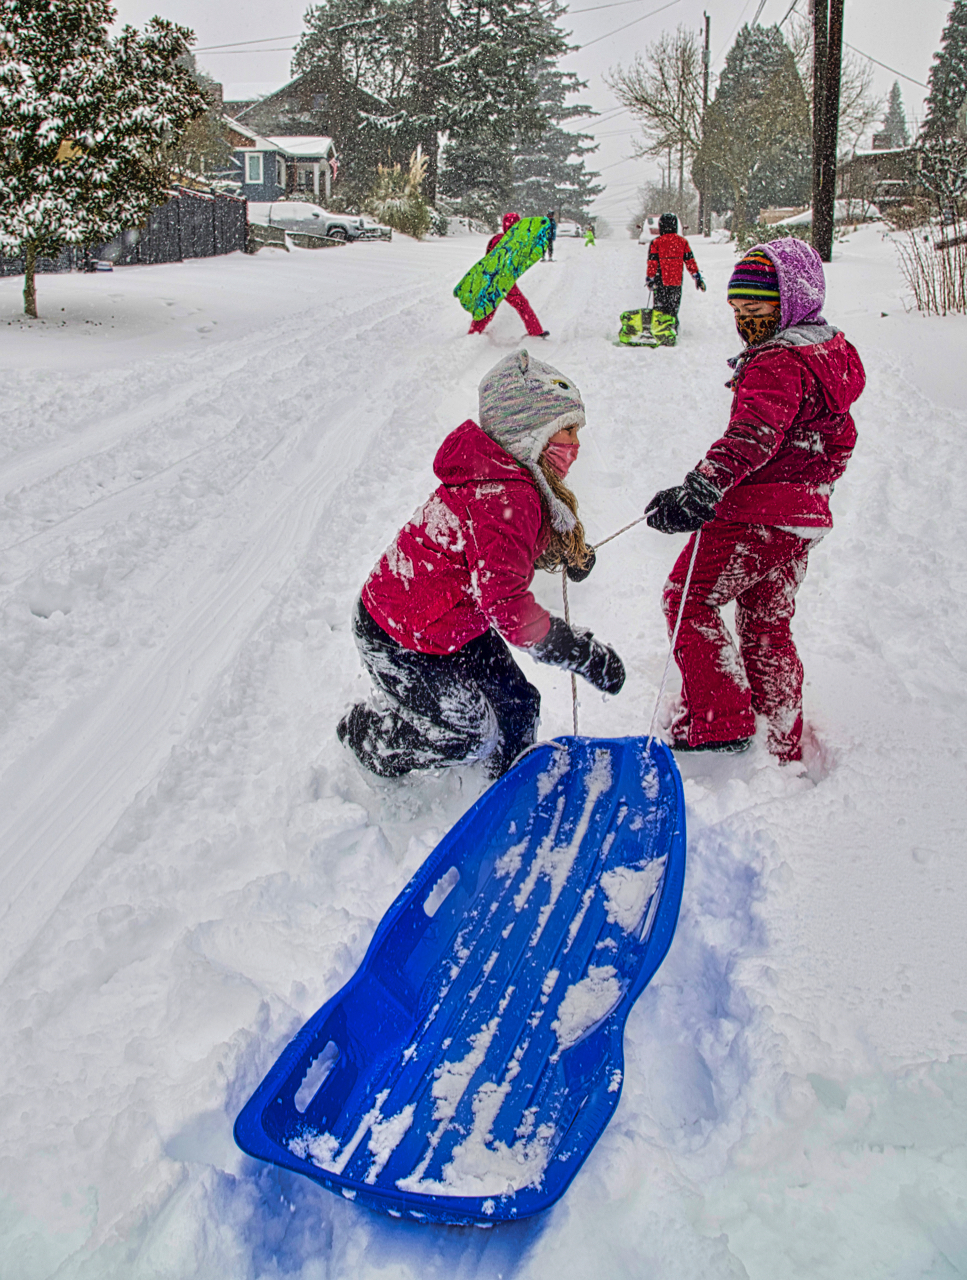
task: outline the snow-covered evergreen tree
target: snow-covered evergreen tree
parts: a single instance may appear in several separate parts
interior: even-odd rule
[[[923,137],[929,141],[951,137],[964,128],[963,114],[967,100],[967,0],[954,0],[941,39],[941,48],[936,55],[928,77],[929,85],[926,117],[923,128]]]
[[[883,133],[888,146],[893,148],[909,147],[910,139],[903,107],[902,95],[898,81],[894,81],[888,100],[887,111],[883,121]]]
[[[733,211],[733,232],[741,232],[765,205],[789,206],[808,201],[811,185],[811,122],[804,88],[792,53],[777,26],[767,28],[743,26],[728,53],[714,99],[706,113],[703,141],[693,166],[693,179],[697,187],[710,192],[711,207],[717,212]]]
[[[599,175],[586,169],[586,157],[597,150],[598,145],[590,134],[561,127],[563,122],[591,114],[590,108],[582,104],[567,105],[565,99],[586,87],[573,73],[560,71],[552,60],[546,59],[536,74],[537,100],[548,122],[541,131],[522,131],[513,141],[510,151],[511,173],[511,204],[530,213],[543,213],[553,208],[559,218],[586,222],[590,206],[604,188],[593,181]]]
[[[535,87],[527,72],[544,56],[559,56],[567,46],[562,33],[542,20],[541,0],[322,0],[306,13],[307,31],[296,52],[292,68],[298,75],[320,65],[339,83],[363,91],[377,106],[359,116],[362,142],[371,151],[374,131],[379,140],[376,151],[402,163],[419,143],[428,163],[423,192],[431,205],[436,200],[440,135],[447,133],[455,140],[471,141],[491,137],[507,140],[534,113]]]
[[[54,256],[66,245],[88,245],[143,222],[152,208],[165,201],[169,174],[166,148],[206,107],[206,99],[191,74],[178,60],[186,53],[193,33],[159,18],[152,19],[141,34],[127,25],[113,41],[107,31],[116,14],[105,0],[0,0],[0,246],[25,255],[25,313],[36,318],[35,267],[38,256]]]
[[[453,138],[446,147],[441,191],[456,203],[461,214],[483,220],[496,228],[504,210],[516,209],[526,216],[555,210],[559,218],[586,221],[590,205],[603,188],[595,183],[596,173],[587,171],[585,158],[598,148],[591,134],[563,129],[564,122],[593,114],[585,104],[567,104],[567,100],[586,86],[574,73],[561,71],[557,64],[560,52],[545,52],[527,71],[534,88],[535,114],[518,125],[510,138],[492,134]],[[535,20],[546,28],[546,48],[556,50],[561,34],[556,25],[565,9],[557,0],[546,0]]]

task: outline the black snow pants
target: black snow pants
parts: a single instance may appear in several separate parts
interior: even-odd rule
[[[653,289],[653,304],[655,309],[667,315],[671,315],[677,319],[682,295],[682,286],[667,286],[656,280]]]
[[[395,777],[416,769],[486,760],[491,777],[497,778],[507,771],[520,751],[536,740],[540,708],[540,692],[527,681],[502,638],[493,629],[449,655],[426,654],[406,649],[378,626],[358,599],[353,618],[353,632],[360,655],[382,698],[383,710],[359,702],[340,723],[338,733],[365,767],[378,775]]]

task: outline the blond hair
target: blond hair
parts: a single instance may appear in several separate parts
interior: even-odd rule
[[[592,550],[586,543],[583,525],[577,518],[573,528],[563,534],[553,527],[549,505],[542,492],[541,501],[547,523],[550,527],[550,542],[536,561],[536,567],[553,573],[563,565],[570,565],[580,569],[585,568],[592,555]],[[539,460],[538,465],[553,494],[577,517],[577,500],[573,493],[542,455]]]

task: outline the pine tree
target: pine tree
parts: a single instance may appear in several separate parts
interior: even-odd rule
[[[593,181],[599,174],[587,170],[585,157],[598,149],[593,136],[583,132],[573,132],[561,127],[564,121],[592,114],[586,104],[566,105],[565,99],[586,87],[574,74],[560,71],[552,59],[546,59],[535,75],[537,102],[547,121],[543,129],[518,133],[510,147],[510,205],[530,213],[542,213],[553,209],[559,218],[587,222],[590,206],[604,188]]]
[[[360,127],[368,147],[374,131],[386,156],[403,163],[418,143],[428,161],[423,193],[431,204],[436,200],[440,135],[446,133],[461,141],[493,137],[508,141],[523,122],[536,119],[534,85],[527,73],[543,55],[557,56],[567,48],[562,34],[542,21],[541,0],[324,0],[306,13],[307,31],[296,52],[292,70],[299,74],[321,65],[342,82],[369,94],[377,106],[360,115]]]
[[[554,210],[560,218],[586,221],[590,204],[604,188],[593,183],[598,174],[587,171],[585,157],[598,148],[591,134],[562,129],[563,122],[593,114],[587,104],[567,104],[566,100],[587,86],[572,73],[559,70],[556,55],[544,54],[528,72],[534,87],[535,113],[507,139],[493,134],[452,139],[445,149],[441,192],[455,201],[460,214],[482,220],[496,229],[502,212],[513,209],[528,215]],[[557,0],[548,0],[539,18],[545,26],[548,46],[556,43],[558,18],[566,11]]]
[[[207,105],[190,72],[177,62],[187,51],[191,33],[164,20],[153,18],[141,34],[127,25],[114,41],[107,34],[115,11],[103,0],[0,0],[0,245],[22,252],[25,260],[25,313],[36,318],[35,268],[38,256],[55,255],[66,245],[88,245],[144,221],[151,209],[164,201],[170,175],[164,149]]]
[[[740,234],[750,221],[755,221],[761,207],[771,205],[787,206],[807,202],[811,187],[811,125],[804,89],[792,54],[778,27],[745,26],[741,30],[727,56],[714,99],[706,113],[703,139],[692,170],[696,186],[710,193],[711,207],[717,212],[733,211],[733,233]]]
[[[954,0],[941,40],[941,49],[936,55],[928,77],[929,85],[926,117],[923,128],[923,139],[931,141],[953,136],[964,128],[963,112],[967,98],[967,0]]]
[[[892,148],[909,147],[910,141],[903,106],[902,95],[898,81],[894,81],[888,100],[887,111],[883,121],[884,128],[882,132],[886,135],[887,145]]]

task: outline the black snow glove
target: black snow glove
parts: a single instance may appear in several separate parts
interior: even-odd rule
[[[647,524],[658,531],[669,534],[696,531],[713,517],[716,505],[723,496],[722,492],[698,471],[690,471],[683,484],[657,493],[646,508]]]
[[[699,273],[695,279],[696,288],[701,291],[706,291],[707,287],[701,274]]]
[[[583,568],[570,564],[566,564],[566,572],[569,580],[576,583],[584,581],[590,574],[596,563],[596,555],[593,548],[589,548],[589,557]]]
[[[594,638],[591,632],[582,628],[572,628],[562,618],[552,616],[549,631],[543,639],[528,650],[538,661],[580,674],[599,690],[609,694],[617,694],[623,686],[626,676],[624,665],[615,651]]]

